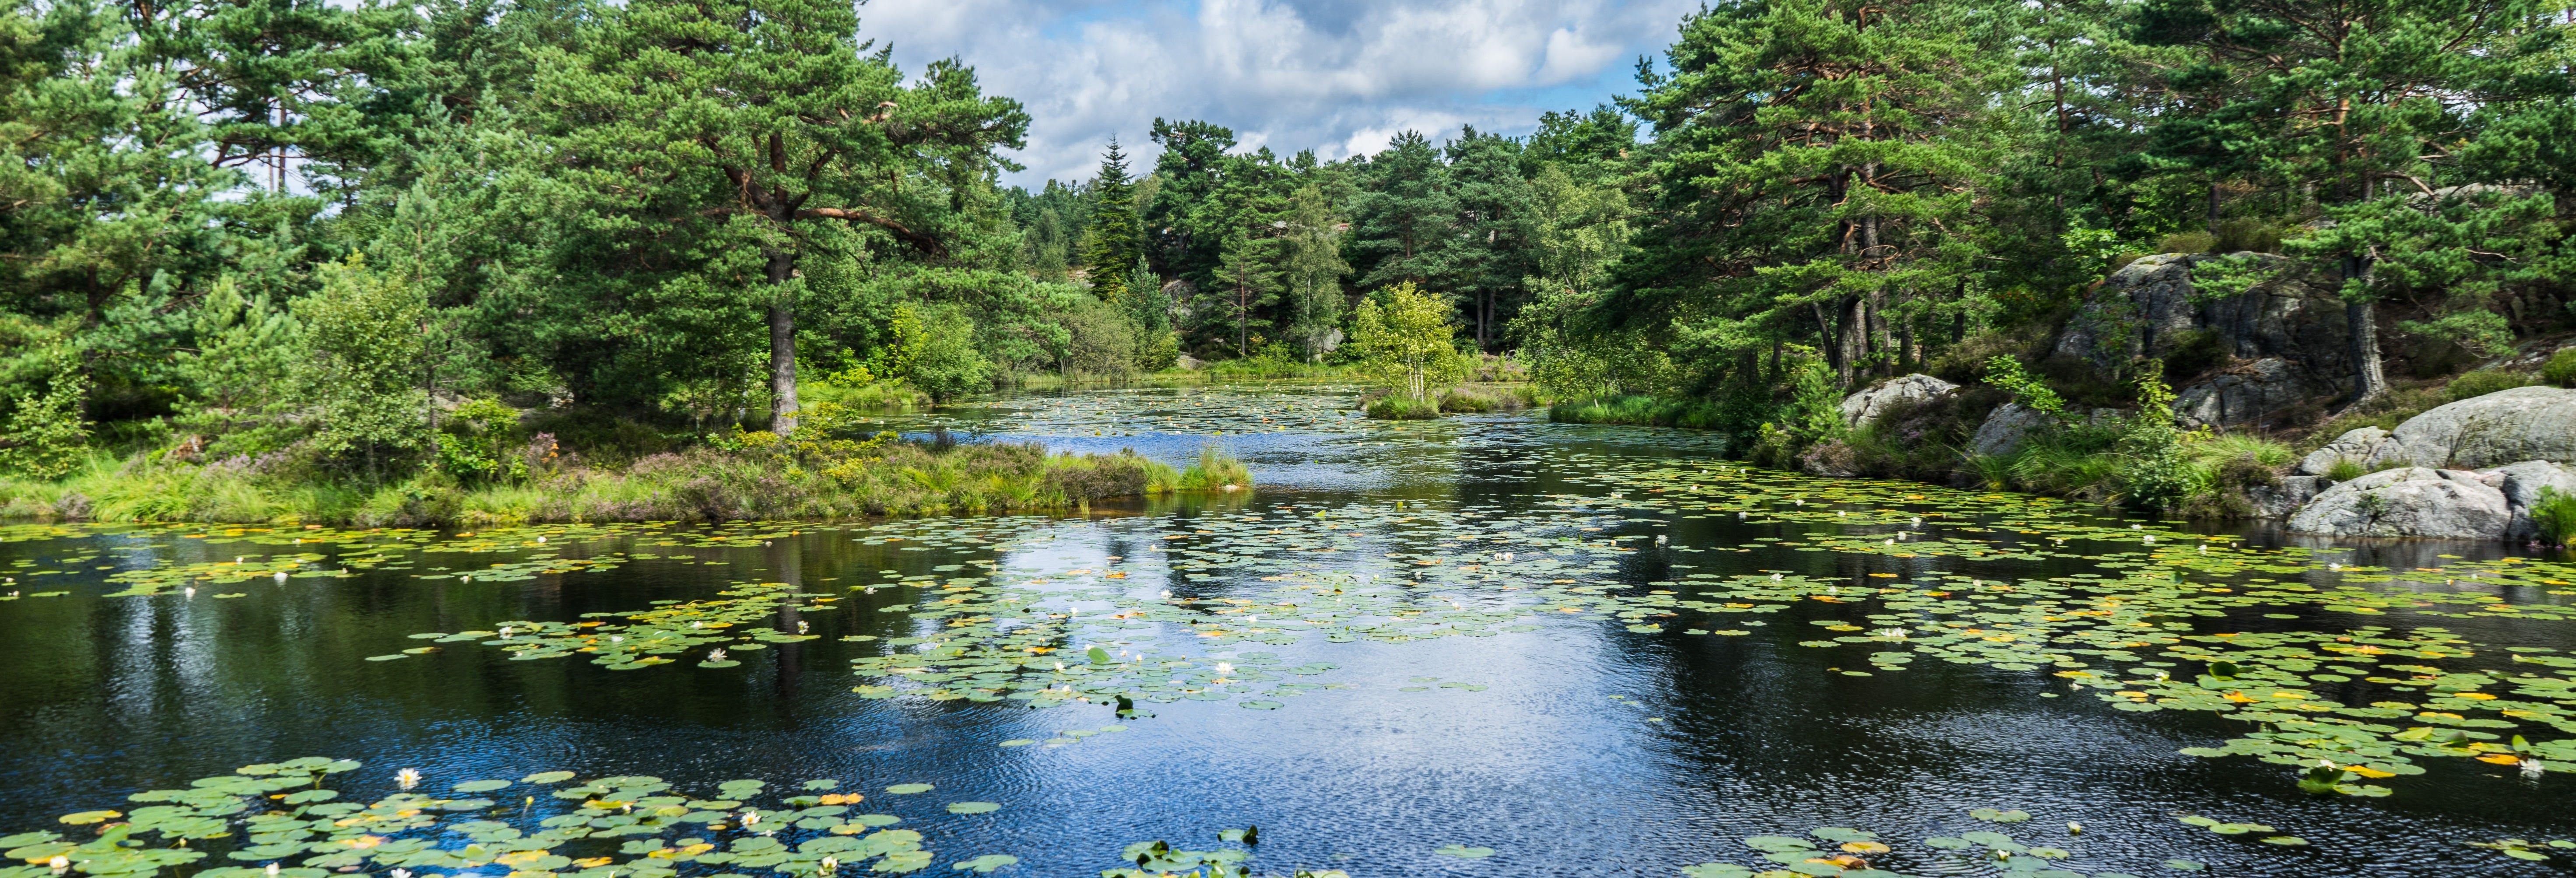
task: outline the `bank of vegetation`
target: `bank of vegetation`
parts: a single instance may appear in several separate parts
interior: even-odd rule
[[[1154,120],[1150,160],[1109,142],[1090,178],[1004,188],[1030,115],[952,60],[906,72],[870,51],[853,3],[758,0],[340,6],[291,0],[191,0],[141,9],[74,0],[1,11],[0,121],[13,127],[0,221],[0,458],[15,510],[77,507],[118,478],[187,497],[232,496],[236,469],[298,516],[454,503],[386,499],[406,491],[487,491],[486,432],[515,447],[547,435],[596,474],[694,460],[798,479],[850,461],[760,456],[743,444],[870,441],[825,421],[940,404],[1000,388],[1124,381],[1322,378],[1376,381],[1373,415],[1412,418],[1549,400],[1559,421],[1679,425],[1722,432],[1731,455],[1813,468],[1974,481],[2180,510],[2232,477],[2229,460],[2273,461],[2343,426],[2397,418],[2463,383],[2540,380],[2519,355],[2568,332],[2576,88],[2561,10],[2519,0],[2222,3],[2152,0],[1717,3],[1690,15],[1632,93],[1590,110],[1543,113],[1523,136],[1402,133],[1364,156],[1245,149],[1223,120]],[[2070,356],[2054,344],[2109,275],[2151,253],[2196,258],[2194,302],[2294,283],[2322,293],[2353,339],[2336,381],[2264,425],[2186,431],[2141,402],[2239,368],[2227,351]],[[1938,457],[2011,391],[1993,382],[2000,354],[2079,410],[2007,460]],[[1833,414],[1844,395],[1916,371],[1968,385],[1946,407],[1856,429]],[[891,442],[862,509],[974,508],[931,464],[899,464]],[[964,470],[1013,504],[1065,502],[993,452]],[[2122,464],[2190,471],[2188,492],[2151,492]],[[1474,372],[1506,354],[1534,393]],[[205,500],[171,500],[172,515],[213,515]]]

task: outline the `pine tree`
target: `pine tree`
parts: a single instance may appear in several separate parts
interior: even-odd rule
[[[1142,249],[1134,201],[1134,183],[1130,178],[1127,160],[1113,136],[1104,156],[1099,173],[1090,186],[1096,205],[1088,230],[1088,244],[1085,260],[1087,276],[1095,295],[1104,301],[1117,303],[1128,295],[1128,277]]]
[[[1219,287],[1214,291],[1222,304],[1216,316],[1234,330],[1235,353],[1239,357],[1251,357],[1253,329],[1269,330],[1274,322],[1263,316],[1263,311],[1278,303],[1283,287],[1275,264],[1277,239],[1251,237],[1247,232],[1238,231],[1224,249],[1218,273]]]

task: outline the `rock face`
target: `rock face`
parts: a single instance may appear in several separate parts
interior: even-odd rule
[[[2208,381],[2180,391],[2175,407],[2179,422],[2188,429],[2203,426],[2232,427],[2255,423],[2278,413],[2315,394],[2314,389],[2287,360],[2277,357],[2265,357],[2232,369]]]
[[[2481,471],[2482,475],[2503,477],[2499,487],[2507,502],[2510,516],[2504,538],[2510,540],[2528,540],[2538,537],[2538,530],[2530,515],[2530,507],[2537,502],[2542,488],[2554,488],[2558,493],[2576,496],[2576,472],[2546,461],[2525,461]]]
[[[2282,477],[2277,485],[2257,485],[2248,489],[2248,497],[2258,517],[2276,519],[2289,517],[2319,492],[2322,480],[2318,476],[2295,475]]]
[[[1981,425],[1970,441],[1970,452],[1979,455],[2008,455],[2021,448],[2030,432],[2052,424],[2054,420],[2044,412],[2022,406],[2017,402],[2009,402],[1995,409]]]
[[[2437,407],[2404,422],[2372,451],[2367,466],[2392,465],[2473,469],[2529,460],[2576,462],[2576,390],[2534,386],[2509,389]]]
[[[2343,303],[2334,291],[2337,279],[2298,272],[2289,260],[2270,254],[2241,253],[2232,255],[2166,254],[2144,257],[2122,268],[2089,294],[2055,344],[2054,354],[2080,357],[2106,368],[2140,357],[2162,358],[2192,331],[2214,332],[2223,351],[2242,361],[2280,360],[2276,365],[2258,367],[2228,382],[2225,377],[2185,392],[2200,391],[2199,401],[2241,424],[2260,420],[2262,401],[2330,394],[2348,386],[2351,369]],[[2264,278],[2242,293],[2210,299],[2195,295],[2194,270],[2220,260],[2233,271],[2264,273]]]
[[[2421,537],[2492,540],[2504,538],[2512,516],[2506,496],[2498,486],[2505,478],[2458,470],[2407,467],[2376,472],[2331,487],[2301,508],[2290,518],[2289,531],[2332,536]]]
[[[2296,469],[2300,475],[2319,476],[2326,474],[2340,461],[2348,460],[2363,464],[2388,436],[2389,431],[2376,427],[2364,427],[2346,432],[2333,441],[2304,457]]]
[[[1889,411],[1899,406],[1925,401],[1955,391],[1958,385],[1924,374],[1910,374],[1883,382],[1850,395],[1841,403],[1840,410],[1846,425],[1856,429],[1875,421]]]

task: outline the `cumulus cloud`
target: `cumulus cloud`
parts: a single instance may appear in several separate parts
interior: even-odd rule
[[[1636,56],[1659,54],[1696,0],[1306,0],[1202,0],[1161,3],[1113,3],[1082,0],[874,0],[862,8],[863,36],[891,46],[906,70],[952,55],[975,67],[988,90],[1025,102],[1034,119],[1015,184],[1088,177],[1111,134],[1145,158],[1154,152],[1145,138],[1153,118],[1200,119],[1233,128],[1245,148],[1267,146],[1283,154],[1311,148],[1326,160],[1379,150],[1399,131],[1452,136],[1464,125],[1508,133],[1527,132],[1543,109],[1581,109],[1634,88],[1629,65]]]

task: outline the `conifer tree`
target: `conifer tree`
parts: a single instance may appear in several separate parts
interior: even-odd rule
[[[1088,279],[1095,294],[1105,302],[1121,302],[1128,293],[1129,276],[1142,248],[1134,200],[1134,184],[1130,177],[1126,159],[1113,136],[1091,189],[1096,203],[1088,231],[1088,243],[1085,261]]]

